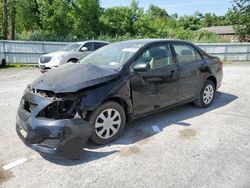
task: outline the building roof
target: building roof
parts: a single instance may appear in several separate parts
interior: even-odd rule
[[[199,31],[206,31],[213,32],[217,34],[235,34],[235,32],[233,28],[233,26],[229,25],[231,26],[215,26],[203,28],[199,29]]]

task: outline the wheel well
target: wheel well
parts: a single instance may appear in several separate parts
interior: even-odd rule
[[[77,61],[79,60],[76,58],[72,58],[70,59],[66,62]]]
[[[205,80],[210,80],[214,83],[215,87],[216,89],[217,87],[217,81],[215,77],[214,76],[210,76]]]
[[[123,108],[125,112],[126,116],[127,119],[128,115],[128,106],[126,102],[122,99],[118,97],[113,97],[111,98],[110,98],[104,101],[104,102],[113,101],[121,105]]]

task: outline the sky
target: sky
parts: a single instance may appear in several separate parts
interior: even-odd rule
[[[232,5],[232,0],[179,0],[138,0],[139,2],[139,6],[144,8],[144,10],[147,10],[150,4],[153,4],[165,9],[166,9],[169,14],[177,13],[179,15],[190,15],[194,14],[194,12],[198,11],[202,13],[214,13],[217,15],[224,15]],[[131,2],[131,0],[101,0],[101,6],[105,8],[116,6],[129,6]]]

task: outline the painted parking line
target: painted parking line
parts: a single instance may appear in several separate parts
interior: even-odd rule
[[[4,170],[8,170],[22,164],[28,161],[26,158],[23,158],[19,159],[15,161],[5,165],[3,167]]]

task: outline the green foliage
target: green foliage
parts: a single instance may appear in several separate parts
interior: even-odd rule
[[[95,37],[100,34],[98,33],[101,31],[99,17],[100,19],[101,13],[101,9],[99,0],[74,0],[73,3],[74,11],[73,9],[74,15],[74,29],[73,34],[77,36],[77,38],[90,38]]]
[[[247,40],[245,39],[250,38],[250,0],[236,0],[232,1],[234,2],[233,8],[230,10],[229,15],[230,18],[234,25],[234,27],[238,35],[242,41]]]
[[[148,10],[144,11],[143,8],[139,7],[138,0],[131,0],[130,6],[122,6],[102,9],[99,0],[18,0],[17,4],[16,27],[17,39],[24,40],[53,41],[79,41],[89,39],[98,39],[112,41],[110,42],[125,40],[143,38],[174,38],[188,40],[196,42],[225,42],[216,34],[205,32],[196,32],[202,27],[207,27],[219,25],[230,25],[232,20],[240,20],[237,24],[236,28],[239,35],[244,35],[249,34],[249,7],[244,3],[250,0],[235,0],[236,4],[230,12],[224,16],[217,16],[214,14],[208,13],[204,15],[198,12],[193,15],[183,16],[178,16],[177,14],[169,15],[165,9],[154,5],[150,5]],[[0,2],[0,9],[2,5]],[[245,24],[241,23],[248,22]],[[1,14],[0,19],[2,19]]]
[[[40,7],[39,9],[40,15],[39,15],[42,27],[43,32],[48,36],[52,34],[55,35],[63,37],[67,36],[72,30],[73,19],[71,15],[71,9],[68,4],[66,0],[54,0],[52,1],[40,1]]]
[[[101,33],[113,36],[118,35],[124,35],[128,33],[134,34],[133,33],[133,22],[132,15],[133,17],[132,10],[128,7],[112,7],[114,8],[109,8],[105,9],[101,17],[101,22],[103,25],[103,32]]]
[[[149,7],[149,10],[148,8],[147,14],[152,18],[158,17],[163,18],[169,17],[169,16],[166,10],[159,7],[151,4]]]

